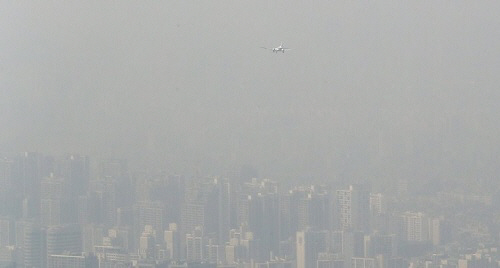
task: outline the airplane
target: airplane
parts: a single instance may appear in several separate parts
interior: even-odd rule
[[[273,48],[260,47],[262,48],[270,50],[275,53],[280,52],[284,53],[287,50],[291,50],[291,48],[287,48],[283,47],[283,42],[281,42],[280,46]]]

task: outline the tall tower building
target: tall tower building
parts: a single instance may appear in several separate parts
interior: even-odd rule
[[[354,230],[367,232],[369,229],[370,210],[369,201],[369,192],[360,185],[350,185],[348,190],[337,190],[337,195],[336,199],[339,224],[340,229],[346,230],[350,229]]]
[[[155,244],[156,246],[155,239],[155,235],[156,237],[155,230],[150,225],[146,225],[144,230],[141,235],[139,241],[139,255],[141,259],[150,259],[154,260],[156,255]]]
[[[78,200],[79,196],[85,195],[87,192],[89,184],[89,160],[87,156],[69,155],[57,162],[58,166],[58,169],[56,173],[57,176],[64,179],[65,183],[65,197],[63,211],[64,220],[60,223],[78,223]]]
[[[24,227],[24,242],[23,240],[24,248],[24,263],[25,267],[37,267],[46,268],[46,260],[47,255],[46,246],[46,235],[45,230],[38,225],[33,223],[27,223]]]
[[[370,210],[372,215],[376,215],[385,213],[387,211],[387,207],[386,198],[380,193],[376,194],[370,194]]]
[[[128,207],[132,206],[135,200],[134,190],[130,176],[128,173],[127,162],[124,160],[116,159],[112,159],[104,162],[100,164],[100,170],[99,179],[101,183],[105,185],[106,191],[112,193],[115,202],[113,205],[115,208],[120,207]],[[101,192],[105,190],[101,188]]]
[[[214,238],[214,244],[223,244],[229,240],[228,233],[230,229],[231,221],[231,186],[227,179],[215,178],[205,178],[191,181],[186,189],[184,200],[181,211],[181,216],[180,233],[182,238],[197,226],[203,226],[203,232],[208,235]]]
[[[167,251],[167,257],[171,260],[179,260],[180,258],[180,240],[179,233],[177,229],[177,225],[175,223],[171,223],[170,225],[169,223],[169,229],[164,232],[164,237],[165,247]]]
[[[89,169],[90,162],[88,156],[72,155],[68,155],[65,159],[61,161],[60,175],[68,181],[68,190],[71,196],[76,198],[81,195],[83,195],[87,192],[89,184],[89,179],[90,167]]]
[[[364,257],[365,253],[364,233],[359,231],[346,231],[340,230],[332,233],[332,248],[331,246],[333,252],[340,255],[343,259],[346,267],[351,267],[351,262],[353,257]]]
[[[218,244],[222,245],[229,240],[229,233],[231,222],[231,187],[229,181],[226,179],[220,179],[216,181],[217,185],[217,192],[218,210],[217,208],[218,216]]]
[[[96,226],[92,224],[88,224],[83,226],[82,231],[82,243],[83,251],[86,252],[94,252],[95,246],[102,246],[103,244],[104,232],[103,227],[99,226]]]
[[[186,243],[186,260],[189,262],[200,262],[204,260],[204,249],[207,244],[203,235],[203,231],[202,227],[196,227],[193,233],[188,234],[187,233],[185,238],[186,240],[185,245]]]
[[[259,182],[257,179],[253,179],[251,183],[246,183],[239,195],[237,201],[237,221],[240,226],[246,226],[249,231],[253,233],[254,239],[252,243],[258,243],[258,251],[256,256],[258,261],[265,261],[269,260],[271,254],[275,256],[279,254],[280,248],[280,240],[283,235],[290,235],[290,230],[284,230],[282,234],[280,229],[285,225],[281,220],[288,223],[292,222],[290,215],[290,206],[280,206],[280,196],[278,192],[278,184],[270,180],[263,180]]]
[[[52,175],[43,179],[41,183],[41,189],[40,212],[41,224],[45,226],[59,225],[67,221],[62,217],[67,214],[67,212],[72,209],[69,205],[67,196],[66,183],[64,179],[59,177],[55,177]]]
[[[305,226],[305,224],[299,223],[305,221],[301,217],[303,212],[299,212],[301,206],[300,204],[303,199],[307,198],[308,193],[302,189],[294,189],[285,194],[280,195],[280,211],[281,241],[287,240],[292,237],[295,241],[296,231],[304,231],[301,228]]]
[[[98,199],[100,211],[100,216],[102,223],[108,226],[112,226],[116,224],[117,210],[117,205],[116,201],[117,191],[115,186],[116,184],[114,180],[110,177],[105,177],[103,183],[103,187],[100,191],[96,192]]]
[[[165,205],[160,202],[141,202],[135,206],[137,212],[136,217],[138,226],[137,227],[139,231],[145,230],[145,228],[148,224],[157,234],[162,234],[167,224],[165,218]],[[155,237],[156,240],[160,237]]]
[[[21,216],[27,218],[38,216],[40,209],[40,192],[41,180],[44,176],[48,176],[53,170],[52,166],[53,164],[53,160],[38,153],[33,153],[25,152],[15,160],[14,182],[15,182],[13,186],[17,195],[13,201],[16,205],[17,216]],[[25,204],[23,210],[19,209],[23,201]],[[22,210],[24,215],[19,215]]]
[[[324,193],[319,193],[311,192],[305,197],[299,200],[298,213],[298,230],[304,230],[309,227],[310,228],[315,228],[321,230],[326,230],[330,229],[331,208],[328,194]]]
[[[178,175],[172,175],[167,178],[164,185],[165,189],[164,200],[166,204],[167,214],[167,218],[168,222],[172,222],[181,223],[181,206],[178,204],[182,204],[184,199],[185,183],[185,177]]]
[[[421,242],[429,240],[429,221],[427,217],[421,212],[406,212],[400,217],[401,221],[400,228],[401,236],[403,240],[410,241],[416,241]]]
[[[316,267],[317,262],[319,253],[327,251],[327,244],[326,242],[328,235],[326,231],[321,231],[306,230],[297,232],[296,239],[296,252],[297,268],[303,268]]]
[[[5,158],[1,158],[0,161],[0,215],[9,216],[15,216],[15,197],[13,176],[14,162],[11,160]]]
[[[0,247],[11,246],[9,245],[14,245],[15,242],[14,237],[15,232],[14,231],[14,223],[11,219],[7,218],[0,218]]]
[[[204,204],[192,202],[182,204],[181,219],[181,223],[179,232],[181,239],[181,258],[185,257],[186,251],[185,252],[186,244],[186,235],[194,230],[196,226],[203,226],[205,221],[205,215]]]
[[[269,260],[273,256],[278,255],[280,250],[280,219],[279,194],[276,192],[272,193],[266,193],[261,196],[262,202],[262,223],[260,232],[256,233],[256,238],[262,242],[260,247],[262,250],[260,254],[262,256],[262,260]]]

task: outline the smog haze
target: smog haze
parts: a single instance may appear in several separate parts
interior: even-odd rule
[[[248,166],[255,168],[261,177],[325,180],[342,178],[405,179],[468,178],[489,178],[498,176],[500,155],[500,95],[499,91],[500,69],[500,1],[324,1],[291,3],[287,1],[74,1],[48,2],[4,1],[0,10],[0,126],[0,152],[36,151],[59,154],[75,152],[101,158],[123,157],[128,159],[131,166],[163,169],[184,174],[199,169],[203,173],[218,174]],[[281,42],[293,50],[274,54],[259,47],[277,47]]]

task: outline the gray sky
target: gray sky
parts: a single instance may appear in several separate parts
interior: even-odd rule
[[[164,167],[173,172],[199,170],[216,174],[239,169],[242,164],[254,165],[264,177],[329,179],[342,177],[407,178],[489,177],[498,172],[500,145],[500,48],[500,1],[321,1],[292,3],[284,1],[67,1],[43,2],[3,1],[0,16],[0,151],[37,151],[51,153],[76,152],[98,157],[127,157],[139,166]],[[281,41],[294,50],[277,55],[258,47],[278,46]]]

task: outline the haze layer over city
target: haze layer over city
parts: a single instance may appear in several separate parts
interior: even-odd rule
[[[429,222],[458,228],[446,215],[451,211],[467,214],[471,206],[479,206],[488,238],[461,245],[480,250],[478,244],[497,247],[499,233],[497,199],[500,188],[500,89],[500,1],[323,1],[291,3],[287,1],[225,1],[105,1],[47,2],[3,1],[0,10],[0,169],[3,204],[1,214],[11,226],[27,221],[46,231],[55,222],[42,220],[44,211],[43,185],[64,181],[67,188],[83,188],[65,193],[90,199],[91,192],[107,192],[97,186],[102,178],[118,174],[130,184],[113,187],[135,193],[131,198],[114,196],[109,219],[78,220],[58,215],[57,225],[80,223],[84,235],[86,224],[101,224],[105,234],[118,224],[117,209],[129,209],[135,213],[145,206],[140,202],[162,202],[164,217],[157,232],[162,239],[171,222],[179,225],[182,248],[185,236],[198,234],[180,222],[189,205],[189,193],[210,184],[218,191],[218,213],[227,208],[222,205],[226,200],[231,220],[219,226],[214,245],[221,246],[230,240],[229,231],[250,223],[236,216],[240,194],[252,196],[244,187],[258,187],[263,195],[298,191],[308,197],[326,194],[331,214],[320,224],[303,222],[289,230],[294,244],[306,226],[328,232],[328,238],[343,228],[336,213],[344,191],[359,191],[367,201],[370,195],[384,194],[389,208],[383,212],[397,218],[418,216]],[[141,193],[143,185],[155,185],[159,177],[178,183],[179,196],[172,199]],[[432,245],[420,255],[457,252],[455,260],[466,259],[460,250],[436,250],[460,236],[458,231],[436,242],[430,232],[424,240]],[[269,257],[278,256],[298,267],[296,257],[267,252],[255,259],[241,259],[242,263],[269,261]],[[140,250],[139,238],[148,224],[133,225],[131,239],[137,240],[126,254]],[[445,213],[432,205],[436,202],[444,206],[456,198],[465,203]],[[376,225],[359,227],[355,225],[350,227],[371,236]],[[26,176],[27,163],[36,163],[36,175]],[[267,49],[281,45],[292,49],[276,53]],[[51,267],[50,254],[44,252],[43,267]],[[20,247],[12,236],[2,245]],[[409,265],[415,256],[400,254]],[[258,241],[260,231],[250,229]],[[190,261],[181,255],[174,261]],[[226,258],[218,264],[232,265]],[[34,181],[33,189],[25,185]],[[25,192],[8,195],[20,189]]]

